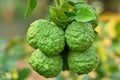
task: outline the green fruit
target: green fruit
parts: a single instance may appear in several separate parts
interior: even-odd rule
[[[92,44],[95,38],[94,30],[93,29],[91,25],[87,23],[79,23],[75,21],[71,23],[67,28],[65,32],[65,35],[68,47],[72,50],[81,51],[83,51],[89,48]]]
[[[28,30],[26,35],[27,41],[29,44],[30,45],[34,48],[37,49],[38,47],[37,42],[39,38],[37,35],[39,32],[39,28],[38,30],[39,26],[38,27],[39,23],[40,22],[36,21],[32,23],[31,24]]]
[[[86,74],[93,70],[95,67],[96,69],[96,67],[98,63],[98,59],[96,50],[92,47],[86,50],[87,51],[80,52],[74,51],[70,51],[68,54],[68,60],[69,70],[76,73],[80,75],[82,74]]]
[[[29,30],[28,28],[27,36],[27,40],[28,42],[32,47],[37,49],[38,47],[44,54],[45,52],[45,54],[50,56],[59,54],[64,48],[65,43],[65,39],[63,30],[60,28],[59,28],[53,23],[46,20],[40,19],[41,20],[37,20],[31,24]]]
[[[34,51],[31,56],[29,60],[29,63],[34,70],[45,77],[49,78],[56,77],[62,70],[63,62],[61,56],[57,55],[59,56],[55,56],[49,57],[45,55],[38,49]]]

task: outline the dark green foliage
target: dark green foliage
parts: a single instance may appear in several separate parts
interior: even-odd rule
[[[30,69],[26,68],[23,69],[18,71],[18,74],[20,78],[17,80],[24,80],[29,76],[31,72]]]
[[[120,37],[120,23],[119,21],[116,25],[115,29],[118,37]]]

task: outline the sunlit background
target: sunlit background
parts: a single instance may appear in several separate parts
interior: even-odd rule
[[[99,33],[98,37],[94,43],[96,47],[99,57],[100,61],[98,66],[95,71],[90,72],[88,75],[84,75],[76,76],[74,74],[67,72],[68,71],[63,72],[55,78],[53,79],[47,79],[33,71],[30,67],[28,63],[28,59],[31,54],[33,50],[27,43],[25,39],[27,29],[28,29],[30,23],[37,19],[44,18],[48,18],[49,14],[48,16],[49,10],[48,12],[49,5],[53,4],[53,0],[38,0],[38,2],[37,6],[32,13],[27,19],[24,19],[24,13],[26,9],[27,5],[27,0],[0,0],[0,80],[120,80],[120,0],[84,0],[89,4],[95,8],[99,15],[100,15],[99,20],[100,21],[98,27],[96,27],[96,31]]]

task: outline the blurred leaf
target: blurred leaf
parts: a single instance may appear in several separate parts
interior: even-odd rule
[[[1,67],[5,62],[6,58],[6,54],[4,52],[0,52],[0,69]]]
[[[83,80],[91,80],[90,76],[89,75],[85,75]]]
[[[55,76],[55,80],[77,80],[77,76],[76,73],[70,71],[66,71],[64,72],[63,72],[56,77]],[[67,74],[66,75],[66,76],[63,75]]]
[[[16,69],[13,69],[11,74],[12,76],[12,80],[18,80],[18,73]]]
[[[96,69],[97,74],[97,78],[101,78],[105,77],[106,75],[106,70],[103,65],[103,62],[100,60],[98,67]],[[98,80],[99,80],[100,79],[98,79]]]
[[[114,61],[110,58],[109,57],[108,64],[111,66],[109,66],[112,73],[114,74],[115,71],[116,73],[119,69],[118,68],[118,66],[115,61]]]
[[[16,44],[12,45],[8,50],[8,53],[12,58],[17,59],[23,58],[25,55],[25,47],[21,44]]]
[[[103,67],[104,69],[106,73],[105,72],[106,76],[109,76],[111,73],[110,69],[110,65],[108,63],[108,55],[106,51],[106,48],[104,48],[103,41],[104,40],[99,40],[101,41],[97,41],[99,42],[95,44],[97,44],[97,48],[101,61],[102,65],[102,69]],[[103,71],[103,73],[104,73],[104,72]]]
[[[24,44],[24,41],[25,43],[24,39],[20,38],[15,38],[11,40],[9,46],[7,48],[7,52],[10,58],[11,57],[14,59],[20,59],[24,57],[26,52]]]
[[[6,40],[4,38],[0,37],[0,52],[3,51],[5,51],[6,45]]]
[[[120,23],[119,21],[115,27],[116,33],[117,33],[117,37],[120,37]]]
[[[54,80],[65,80],[65,77],[61,74],[60,74],[54,78],[56,79]]]
[[[111,48],[115,54],[115,55],[120,56],[120,42],[119,44],[118,40],[113,40],[113,44],[112,44]]]
[[[72,79],[70,80],[76,80],[78,75],[75,73],[71,71],[69,71],[70,75],[68,76]]]
[[[18,80],[25,80],[31,73],[30,69],[26,68],[23,69],[19,71],[18,70],[19,78]]]
[[[24,17],[27,18],[36,6],[37,4],[37,0],[28,0],[28,6],[25,12]]]
[[[114,72],[111,77],[114,79],[112,80],[119,80],[120,78],[120,71],[116,71],[118,72]]]
[[[25,40],[22,38],[18,37],[16,38],[15,38],[10,41],[9,40],[9,45],[7,45],[7,48],[6,46],[4,51],[2,50],[0,50],[0,80],[10,80],[12,79],[7,79],[7,77],[12,76],[13,79],[11,80],[19,80],[15,78],[17,78],[16,72],[13,72],[13,69],[14,71],[16,64],[17,66],[18,59],[23,58],[25,54],[26,50],[25,52],[25,44],[24,46]],[[5,41],[4,39],[2,40],[1,38],[0,41],[1,43]],[[6,77],[6,73],[9,73],[9,75],[7,75]]]
[[[105,34],[105,36],[110,37],[110,38],[115,39],[117,36],[116,36],[115,25],[116,25],[117,19],[114,15],[110,15],[108,14],[105,16],[110,17],[108,18],[109,22],[107,22],[107,24],[104,26],[103,30],[104,30],[104,34]],[[108,15],[108,16],[107,15]]]
[[[11,58],[7,58],[9,59],[7,60],[5,66],[3,67],[7,70],[5,71],[12,72],[13,68],[15,68],[16,64],[17,64],[17,60]]]

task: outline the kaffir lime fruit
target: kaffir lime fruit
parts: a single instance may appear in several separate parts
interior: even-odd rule
[[[49,57],[45,55],[38,49],[34,51],[31,56],[29,60],[29,63],[34,70],[45,77],[50,78],[57,76],[62,70],[63,62],[61,56],[58,56],[60,55],[50,57],[49,55]]]
[[[71,50],[82,51],[83,51],[89,48],[92,44],[95,38],[95,37],[94,31],[91,25],[87,23],[79,23],[75,21],[71,23],[67,28],[65,32],[66,41],[68,46]]]
[[[39,19],[41,20],[37,20],[31,24],[29,30],[28,28],[27,36],[27,40],[28,42],[32,47],[37,49],[38,47],[44,54],[45,52],[45,54],[50,56],[59,54],[64,48],[65,42],[64,32],[61,28],[57,27],[54,23],[50,22],[47,20]]]
[[[94,69],[95,69],[98,63],[98,59],[96,50],[92,47],[86,50],[87,51],[80,52],[74,51],[70,51],[68,54],[68,60],[69,70],[74,72],[75,73],[79,74],[79,75],[83,74],[87,74],[88,73]]]

